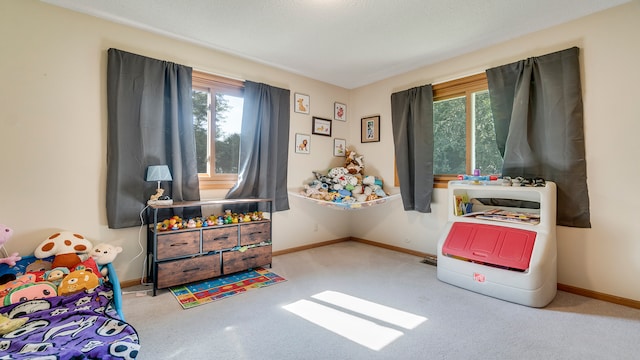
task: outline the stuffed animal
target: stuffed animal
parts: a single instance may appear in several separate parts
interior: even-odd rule
[[[87,255],[92,248],[92,243],[82,235],[71,232],[66,231],[56,233],[50,236],[39,245],[34,252],[35,257],[42,259],[51,256],[55,256],[51,266],[52,268],[61,267],[71,268],[86,259],[82,259],[80,255]]]
[[[9,240],[13,233],[12,229],[4,225],[0,224],[0,247],[3,247],[5,243]],[[21,260],[21,258],[17,252],[15,252],[5,258],[0,258],[0,263],[5,263],[11,267],[16,265],[16,262]]]
[[[119,246],[114,246],[110,244],[104,243],[100,243],[94,247],[91,253],[91,256],[99,267],[102,267],[101,272],[102,276],[107,276],[108,270],[104,265],[108,264],[113,262],[119,253],[123,252],[123,248]]]
[[[327,191],[323,186],[321,182],[317,180],[313,180],[311,183],[304,185],[304,189],[301,193],[301,194],[311,198],[318,199],[323,199]]]
[[[4,304],[5,306],[25,301],[39,299],[54,297],[58,295],[57,288],[55,284],[45,281],[30,283],[18,287],[12,290],[4,299]]]
[[[355,151],[348,149],[346,153],[346,156],[344,168],[348,170],[350,174],[363,174],[364,170],[363,155],[357,155]]]
[[[70,273],[69,269],[65,267],[58,267],[47,271],[45,271],[44,276],[43,275],[44,280],[52,283],[57,286],[59,286],[64,277]]]
[[[19,276],[14,280],[8,282],[8,283],[0,285],[0,304],[4,303],[4,298],[13,290],[27,284],[31,284],[36,282],[36,275],[32,274],[27,274]]]
[[[58,295],[69,295],[77,293],[84,290],[90,290],[96,288],[100,283],[99,278],[94,274],[90,268],[85,268],[82,266],[78,266],[75,270],[69,273],[62,281],[58,287]]]
[[[28,320],[28,318],[19,318],[13,319],[1,314],[0,315],[0,335],[3,335],[18,329],[24,325]]]
[[[160,199],[164,194],[164,189],[160,188],[159,187],[156,191],[156,193],[150,196],[150,201],[155,201]]]
[[[52,262],[39,259],[38,259],[27,265],[25,269],[26,274],[27,273],[31,273],[44,272],[52,269]]]

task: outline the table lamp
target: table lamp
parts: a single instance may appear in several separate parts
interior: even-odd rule
[[[164,190],[160,186],[160,181],[172,181],[172,177],[168,165],[155,165],[148,167],[146,177],[146,181],[157,181],[158,187],[157,185],[156,193],[151,196],[147,203],[149,205],[169,205],[173,204],[173,200],[164,194]]]

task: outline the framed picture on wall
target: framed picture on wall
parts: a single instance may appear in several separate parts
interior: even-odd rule
[[[309,95],[302,94],[298,93],[294,93],[294,111],[298,113],[309,114],[310,112],[310,99]]]
[[[346,105],[335,101],[334,106],[334,119],[337,120],[342,121],[346,121],[347,109]]]
[[[295,136],[295,152],[298,153],[305,154],[309,154],[310,152],[310,136],[307,134],[302,134],[296,133]]]
[[[346,155],[346,140],[344,139],[335,138],[334,141],[334,156],[341,157],[345,157]]]
[[[380,142],[380,115],[375,116],[365,117],[361,119],[361,143],[376,142]]]
[[[331,120],[317,117],[314,116],[312,119],[312,134],[320,135],[325,136],[331,136],[331,130],[332,124]]]

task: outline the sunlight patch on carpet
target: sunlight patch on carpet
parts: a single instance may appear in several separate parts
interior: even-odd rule
[[[331,307],[317,302],[303,299],[287,305],[283,306],[284,309],[312,323],[335,333],[372,350],[379,351],[403,335],[404,333],[396,329],[376,323],[375,321],[384,322],[410,330],[425,322],[427,318],[338,292],[332,291],[325,291],[312,296],[312,298],[335,306]],[[356,316],[345,311],[361,314],[363,316]],[[365,319],[365,317],[376,320],[374,321]],[[336,308],[342,308],[344,311]]]
[[[397,309],[372,302],[335,291],[324,291],[311,297],[349,310],[373,318],[410,330],[416,327],[428,319],[427,318]]]
[[[378,325],[373,322],[308,300],[300,300],[291,304],[284,306],[285,309],[313,323],[359,344],[378,351],[404,334],[397,330]]]
[[[169,289],[184,309],[187,309],[243,293],[249,290],[265,287],[286,281],[284,278],[263,268],[259,267],[254,269],[228,275],[209,280],[173,287]]]

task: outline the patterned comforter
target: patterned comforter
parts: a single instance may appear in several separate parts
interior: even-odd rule
[[[95,289],[68,296],[62,296],[33,300],[1,307],[0,313],[13,318],[25,317],[29,319],[26,324],[14,331],[0,336],[0,359],[25,359],[30,358],[51,359],[135,359],[138,353],[139,345],[137,332],[131,325],[120,320],[112,305],[113,293],[112,289],[106,285],[101,285]]]

